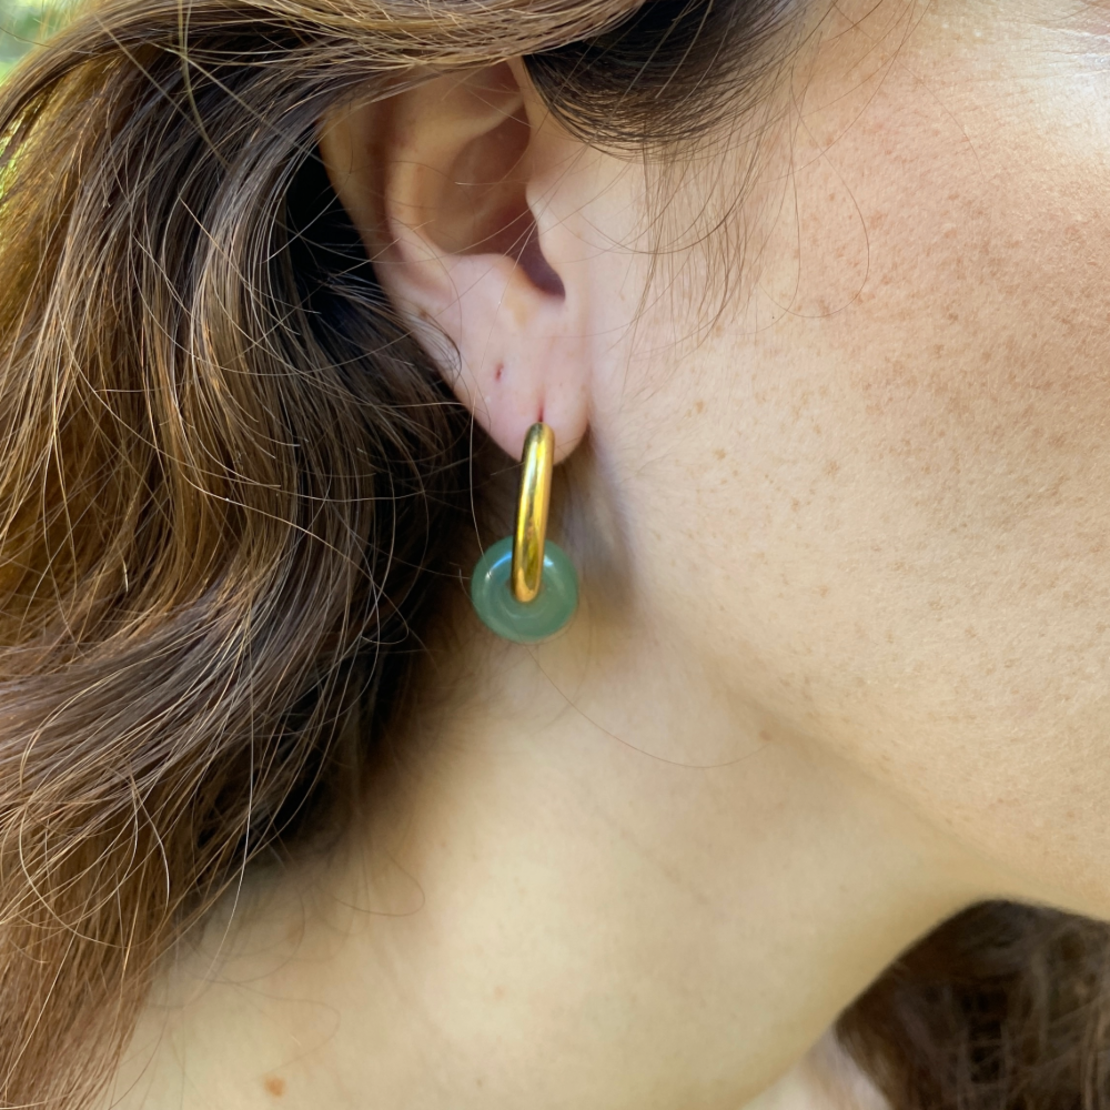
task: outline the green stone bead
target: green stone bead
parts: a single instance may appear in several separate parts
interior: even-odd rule
[[[511,590],[512,537],[505,537],[487,549],[476,564],[471,580],[470,590],[472,602],[479,617],[495,633],[514,642],[529,644],[547,639],[566,625],[576,609],[578,596],[577,572],[566,553],[550,540],[545,543],[541,588],[535,599],[527,604],[517,601]]]

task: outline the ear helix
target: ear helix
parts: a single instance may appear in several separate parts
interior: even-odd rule
[[[492,631],[511,641],[528,644],[542,641],[562,629],[573,616],[578,600],[577,572],[566,553],[546,537],[555,444],[553,431],[544,423],[535,423],[525,437],[520,488],[514,534],[496,542],[484,552],[474,569],[470,587],[471,599],[478,616]]]

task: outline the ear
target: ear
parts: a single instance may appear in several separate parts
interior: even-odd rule
[[[574,211],[572,162],[585,149],[550,118],[519,61],[434,79],[379,103],[342,109],[323,121],[319,145],[331,182],[362,237],[384,289],[432,354],[443,360],[443,334],[455,348],[444,370],[458,397],[506,452],[519,459],[527,427],[542,418],[555,432],[557,458],[564,457],[586,433],[589,405],[588,279],[582,268],[583,244],[556,211]]]

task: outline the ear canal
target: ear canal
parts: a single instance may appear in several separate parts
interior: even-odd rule
[[[565,288],[561,279],[545,258],[540,247],[537,228],[533,218],[531,227],[516,260],[521,269],[535,287],[544,293],[555,297],[565,297]]]

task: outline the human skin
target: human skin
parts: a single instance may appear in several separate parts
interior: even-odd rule
[[[566,457],[553,532],[581,569],[583,605],[568,633],[537,650],[494,642],[462,607],[445,617],[422,674],[424,707],[399,729],[361,817],[332,854],[251,880],[237,902],[161,978],[116,1086],[126,1108],[308,1108],[700,1110],[831,1105],[811,1047],[897,953],[963,905],[1005,896],[1110,919],[1110,829],[1101,802],[1110,790],[1110,586],[1107,419],[1110,403],[1110,5],[1027,0],[849,1],[816,13],[756,147],[744,127],[681,177],[661,223],[651,219],[651,170],[581,145],[557,127],[514,67],[468,89],[453,79],[380,112],[326,120],[324,157],[390,292],[419,328],[446,330],[463,360],[443,370],[498,443],[511,453],[541,406]],[[468,250],[467,222],[442,186],[461,157],[486,169],[496,161],[476,99],[496,116],[526,106],[530,157],[512,169],[539,225],[539,246],[566,294],[536,288],[510,260]],[[698,214],[727,207],[749,165],[759,167],[726,242],[748,241],[743,257],[705,243]],[[703,294],[723,259],[732,257],[739,285],[725,305]],[[656,268],[646,247],[663,235],[667,251]],[[357,154],[372,124],[375,159]]]

